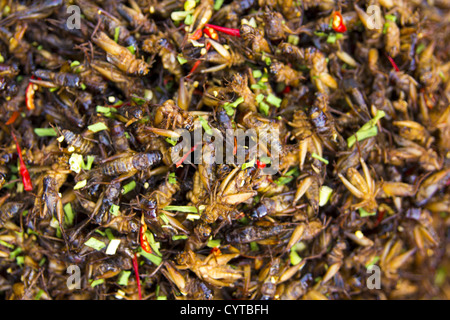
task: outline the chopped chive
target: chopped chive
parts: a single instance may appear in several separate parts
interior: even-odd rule
[[[88,127],[89,130],[95,133],[101,131],[108,129],[108,127],[102,122],[98,122],[94,124],[89,126]]]
[[[302,259],[295,250],[291,250],[289,255],[290,257],[290,261],[293,266],[294,264],[294,266],[299,264],[302,260]]]
[[[359,213],[361,217],[373,216],[376,215],[376,212],[373,212],[371,213],[362,208],[359,208]]]
[[[198,211],[196,207],[192,206],[167,206],[163,208],[163,210],[170,211],[176,211],[190,213],[198,213]]]
[[[240,104],[245,101],[243,97],[239,97],[239,98],[234,101],[234,102],[230,104],[233,108],[235,108]]]
[[[382,33],[385,34],[386,34],[389,27],[389,23],[387,21],[385,24],[384,22]]]
[[[167,300],[167,296],[157,296],[157,300]]]
[[[221,243],[220,239],[217,239],[213,240],[209,240],[207,244],[208,247],[213,248],[221,246],[220,245],[220,241]]]
[[[34,131],[39,137],[52,136],[57,136],[57,135],[56,131],[52,128],[35,128]]]
[[[120,31],[120,28],[118,27],[116,27],[114,31],[114,40],[117,44],[118,43]]]
[[[212,135],[212,130],[207,121],[201,116],[199,116],[199,119],[203,128],[207,134]]]
[[[150,245],[153,250],[158,256],[162,256],[163,255],[159,252],[160,244],[160,243],[155,241],[154,236],[150,231],[146,231],[145,235]]]
[[[120,244],[121,240],[119,239],[111,239],[109,243],[105,253],[107,255],[115,255],[116,252]]]
[[[172,238],[173,241],[182,240],[184,240],[188,238],[188,236],[186,235],[173,235]]]
[[[60,87],[55,87],[53,88],[49,88],[49,92],[54,92],[58,90],[59,88]]]
[[[39,262],[39,266],[43,266],[46,261],[46,259],[44,256]]]
[[[264,60],[267,66],[270,66],[272,62],[270,58],[271,57],[265,57],[265,59]]]
[[[228,116],[233,116],[235,111],[233,107],[229,104],[224,104],[223,107]]]
[[[196,1],[194,0],[188,0],[184,3],[184,7],[185,11],[189,11],[195,8],[196,6]]]
[[[86,90],[87,87],[86,86],[84,83],[81,83],[80,86],[82,90]]]
[[[329,161],[325,159],[322,157],[321,157],[315,153],[312,153],[312,157],[318,160],[319,160],[324,163],[328,165],[329,163]]]
[[[106,281],[103,279],[100,279],[92,281],[91,286],[93,289],[96,285],[97,286],[104,283]]]
[[[266,100],[271,104],[277,107],[278,109],[281,105],[282,99],[279,98],[272,94],[270,94],[268,95]]]
[[[333,189],[325,185],[324,185],[320,188],[319,199],[319,205],[320,207],[324,206],[328,202],[331,197],[333,190]]]
[[[251,85],[251,89],[256,90],[266,90],[267,88],[267,86],[261,81],[260,80],[257,84],[253,84]]]
[[[436,270],[436,273],[434,281],[435,285],[440,286],[442,286],[445,282],[447,275],[446,271],[444,267],[441,267]]]
[[[75,218],[72,208],[71,203],[67,203],[63,208],[63,209],[65,213],[65,221],[68,226],[72,226],[74,221],[74,216]]]
[[[135,189],[136,185],[136,183],[134,180],[128,183],[129,184],[124,185],[121,191],[122,194],[124,195]]]
[[[118,277],[118,279],[117,284],[123,286],[127,286],[128,284],[128,280],[131,274],[131,271],[122,270]]]
[[[105,247],[106,247],[105,243],[93,237],[91,237],[87,242],[86,240],[85,245],[94,249],[98,251],[99,251]]]
[[[119,211],[120,207],[118,205],[112,204],[109,211],[112,215],[117,216],[119,215]]]
[[[191,12],[189,11],[173,11],[171,14],[171,19],[174,21],[181,21],[185,19]]]
[[[266,156],[261,156],[263,157],[260,157],[259,161],[265,164],[270,164],[271,162],[271,158]]]
[[[77,182],[73,189],[76,190],[80,189],[86,186],[87,182],[86,178],[85,180],[84,180]]]

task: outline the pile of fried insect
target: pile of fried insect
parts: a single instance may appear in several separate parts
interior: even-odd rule
[[[284,300],[307,299],[450,299],[448,250],[450,199],[450,30],[448,1],[392,0],[349,1],[233,0],[24,1],[0,0],[0,298],[48,300],[75,299],[139,299],[146,300],[201,299]],[[258,132],[277,128],[276,142],[266,148],[267,157],[253,157],[250,148],[244,148],[244,163],[193,162],[194,151],[214,151],[217,145],[205,138],[178,158],[173,156],[183,143],[179,131],[223,132],[240,129]],[[274,152],[280,156],[275,174],[263,174],[272,164]]]

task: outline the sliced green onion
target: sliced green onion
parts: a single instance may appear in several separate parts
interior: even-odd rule
[[[131,45],[126,48],[134,55],[135,53],[135,47],[132,45]]]
[[[109,211],[112,215],[117,216],[119,215],[119,211],[120,207],[118,205],[112,204]]]
[[[80,86],[82,90],[86,90],[87,87],[86,86],[84,83],[81,83]]]
[[[127,286],[128,284],[128,280],[131,274],[131,271],[128,271],[124,270],[119,274],[117,284],[123,286]]]
[[[110,114],[112,112],[117,112],[117,109],[113,107],[96,106],[96,112],[106,114]]]
[[[376,212],[371,212],[371,213],[362,208],[359,208],[359,213],[361,218],[362,217],[372,216],[376,215]]]
[[[176,140],[171,139],[173,138],[166,138],[165,140],[169,143],[174,146],[176,145],[178,141]]]
[[[367,269],[374,265],[380,260],[380,256],[375,256],[372,260],[365,265],[366,269]]]
[[[150,245],[153,250],[158,256],[162,256],[163,255],[159,252],[160,244],[160,243],[155,241],[154,236],[150,231],[146,231],[145,235]]]
[[[68,226],[72,226],[74,221],[75,216],[72,209],[71,203],[67,203],[63,208],[63,209],[65,213],[65,222]]]
[[[167,217],[164,213],[160,213],[159,216],[164,223],[166,225],[170,224],[170,222]]]
[[[220,10],[220,9],[224,2],[224,0],[215,0],[213,8],[217,11]]]
[[[96,285],[97,286],[104,283],[106,281],[103,279],[100,279],[92,281],[91,286],[93,289]]]
[[[192,206],[167,206],[163,208],[163,210],[170,211],[175,211],[191,213],[198,213],[198,211],[196,207]]]
[[[298,265],[302,260],[302,259],[297,253],[295,250],[291,250],[289,256],[290,256],[290,260],[291,264],[295,266],[296,265]]]
[[[177,54],[177,59],[181,66],[182,65],[184,64],[187,63],[188,60],[183,57],[183,56],[179,54],[178,56]]]
[[[22,249],[19,247],[17,248],[13,251],[10,254],[10,259],[13,260],[22,252]]]
[[[314,31],[314,34],[320,37],[327,37],[327,33],[322,32],[318,31]]]
[[[120,244],[121,240],[119,239],[111,239],[109,243],[105,253],[107,254],[105,255],[114,255],[116,252]]]
[[[173,241],[182,240],[184,240],[188,238],[188,236],[186,235],[173,235],[172,238]]]
[[[260,102],[259,105],[259,111],[266,116],[269,114],[269,109],[270,109],[269,105],[263,102]]]
[[[124,185],[121,191],[122,194],[124,195],[135,189],[136,185],[136,183],[134,180],[128,183],[129,184]]]
[[[171,14],[171,19],[174,21],[181,21],[185,19],[192,11],[173,11]]]
[[[217,239],[213,240],[209,240],[207,244],[208,247],[213,248],[221,246],[220,245],[220,241],[221,243],[220,239]]]
[[[203,128],[207,134],[212,135],[212,130],[207,121],[201,116],[199,116],[199,121],[200,121]]]
[[[117,43],[119,39],[120,29],[119,27],[116,27],[114,31],[114,41]]]
[[[153,254],[145,252],[145,251],[140,248],[140,252],[139,250],[140,255],[141,255],[150,261],[154,264],[156,265],[160,265],[162,261],[162,258]]]
[[[184,20],[184,24],[187,25],[191,25],[194,21],[194,19],[192,15],[190,13],[189,16],[188,14]]]
[[[277,107],[278,109],[281,105],[282,99],[279,98],[272,94],[269,94],[267,97],[267,102]]]
[[[35,294],[34,300],[40,300],[40,299],[44,292],[44,290],[40,289],[36,295]]]
[[[171,184],[176,184],[177,182],[177,180],[175,172],[171,173],[170,173],[168,177],[168,182]]]
[[[105,233],[109,240],[111,240],[115,239],[114,235],[112,233],[111,229],[107,228],[105,231]]]
[[[93,132],[95,133],[100,131],[107,130],[108,128],[103,122],[99,122],[92,125],[88,126],[88,129]]]
[[[347,143],[349,148],[351,148],[356,142],[357,141],[355,140],[360,141],[364,140],[370,137],[376,136],[378,132],[378,130],[376,126],[374,126],[369,129],[365,130],[360,130],[354,135],[353,135],[347,139]]]
[[[259,70],[253,70],[252,73],[254,78],[261,78],[262,76],[262,72]]]
[[[315,153],[312,153],[312,157],[318,160],[319,160],[324,163],[328,165],[329,163],[329,161],[325,159],[322,157],[321,157]]]
[[[298,45],[299,43],[299,37],[295,35],[289,35],[288,38],[288,43],[295,45]]]
[[[264,100],[265,96],[262,94],[258,94],[256,97],[256,102],[259,103],[260,103]]]
[[[418,54],[419,55],[425,48],[426,47],[424,43],[420,43],[417,47],[416,50],[416,54]]]
[[[325,206],[331,197],[333,190],[333,189],[325,185],[324,185],[320,188],[319,201],[319,205],[320,207]]]
[[[80,189],[86,186],[87,182],[86,178],[85,180],[84,180],[77,182],[73,189],[76,190]]]
[[[77,173],[81,172],[82,164],[84,165],[83,157],[81,154],[73,153],[72,154],[69,160],[70,167],[70,171],[71,170]]]
[[[241,170],[245,170],[246,169],[254,166],[256,162],[256,158],[253,159],[253,160],[242,164],[241,169]]]
[[[85,245],[94,249],[98,251],[99,251],[105,247],[106,247],[105,243],[93,237],[91,237],[87,242],[86,240]]]
[[[57,136],[57,132],[52,128],[35,128],[34,131],[39,137],[52,136]]]
[[[251,251],[258,251],[259,249],[259,247],[257,243],[255,242],[251,242],[250,245]]]
[[[10,249],[14,249],[14,246],[2,240],[0,240],[0,245],[4,245],[3,246],[8,248]]]
[[[76,60],[74,61],[70,64],[71,69],[72,68],[79,66],[81,63],[79,61]]]
[[[397,18],[395,15],[389,14],[387,15],[385,15],[385,19],[389,20],[393,22],[396,22]]]
[[[81,163],[82,169],[87,170],[91,170],[92,165],[95,159],[95,157],[90,155],[88,155],[87,158],[87,164],[84,164],[84,161]]]

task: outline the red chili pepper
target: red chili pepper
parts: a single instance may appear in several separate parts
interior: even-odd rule
[[[266,164],[261,162],[258,160],[255,162],[257,163],[257,167],[260,169],[264,169],[266,166]]]
[[[16,111],[14,111],[12,115],[5,124],[8,125],[9,125],[15,122],[15,121],[18,117],[20,114],[20,112]]]
[[[228,28],[215,25],[207,24],[206,23],[205,27],[208,27],[220,32],[233,36],[240,37],[240,30],[238,29]]]
[[[152,250],[150,245],[145,234],[146,230],[147,230],[147,226],[144,221],[140,228],[140,241],[141,247],[144,251],[148,253],[152,253]]]
[[[26,167],[22,156],[22,152],[16,137],[12,131],[11,133],[16,144],[16,147],[19,155],[20,163],[20,169],[19,171],[22,178],[22,181],[24,186],[24,190],[28,191],[32,191],[33,188],[31,179],[28,171]]]
[[[197,40],[201,38],[203,34],[202,30],[200,29],[196,30],[191,36],[190,39],[195,40]]]
[[[290,86],[286,86],[282,93],[285,94],[289,93],[291,91],[291,87]]]
[[[212,39],[217,41],[219,38],[218,33],[213,28],[207,27],[208,28],[204,28],[203,31],[206,35]]]
[[[233,155],[236,155],[237,153],[237,139],[238,138],[234,137],[234,142]]]
[[[135,273],[137,283],[138,291],[139,300],[142,300],[141,286],[140,282],[140,278],[138,270],[138,266],[137,255],[136,252],[132,261],[133,262],[133,266]]]
[[[378,215],[377,220],[374,226],[375,227],[377,227],[379,225],[383,218],[385,213],[385,210],[381,209],[379,210],[378,211]]]
[[[34,98],[35,93],[38,89],[39,87],[35,84],[31,82],[30,82],[26,88],[25,99],[26,106],[28,110],[32,110],[35,109]],[[32,76],[32,80],[34,77],[35,76]]]
[[[341,13],[336,11],[336,12],[333,13],[332,22],[332,28],[337,32],[342,33],[346,31],[347,31],[347,29],[344,23],[343,17],[342,17]]]
[[[190,71],[187,77],[191,76],[189,75],[191,74],[195,72],[195,71],[201,63],[203,61],[201,60],[197,60]]]
[[[200,144],[200,142],[193,146],[190,151],[183,156],[176,164],[176,167],[182,166],[181,165],[186,158],[194,151],[196,150],[196,149]]]
[[[219,247],[213,247],[210,251],[211,254],[213,254],[217,256],[217,255],[221,255],[221,249],[220,251]]]
[[[397,72],[399,72],[400,71],[393,58],[386,54],[386,55],[389,60],[391,64],[394,68],[396,71]]]

